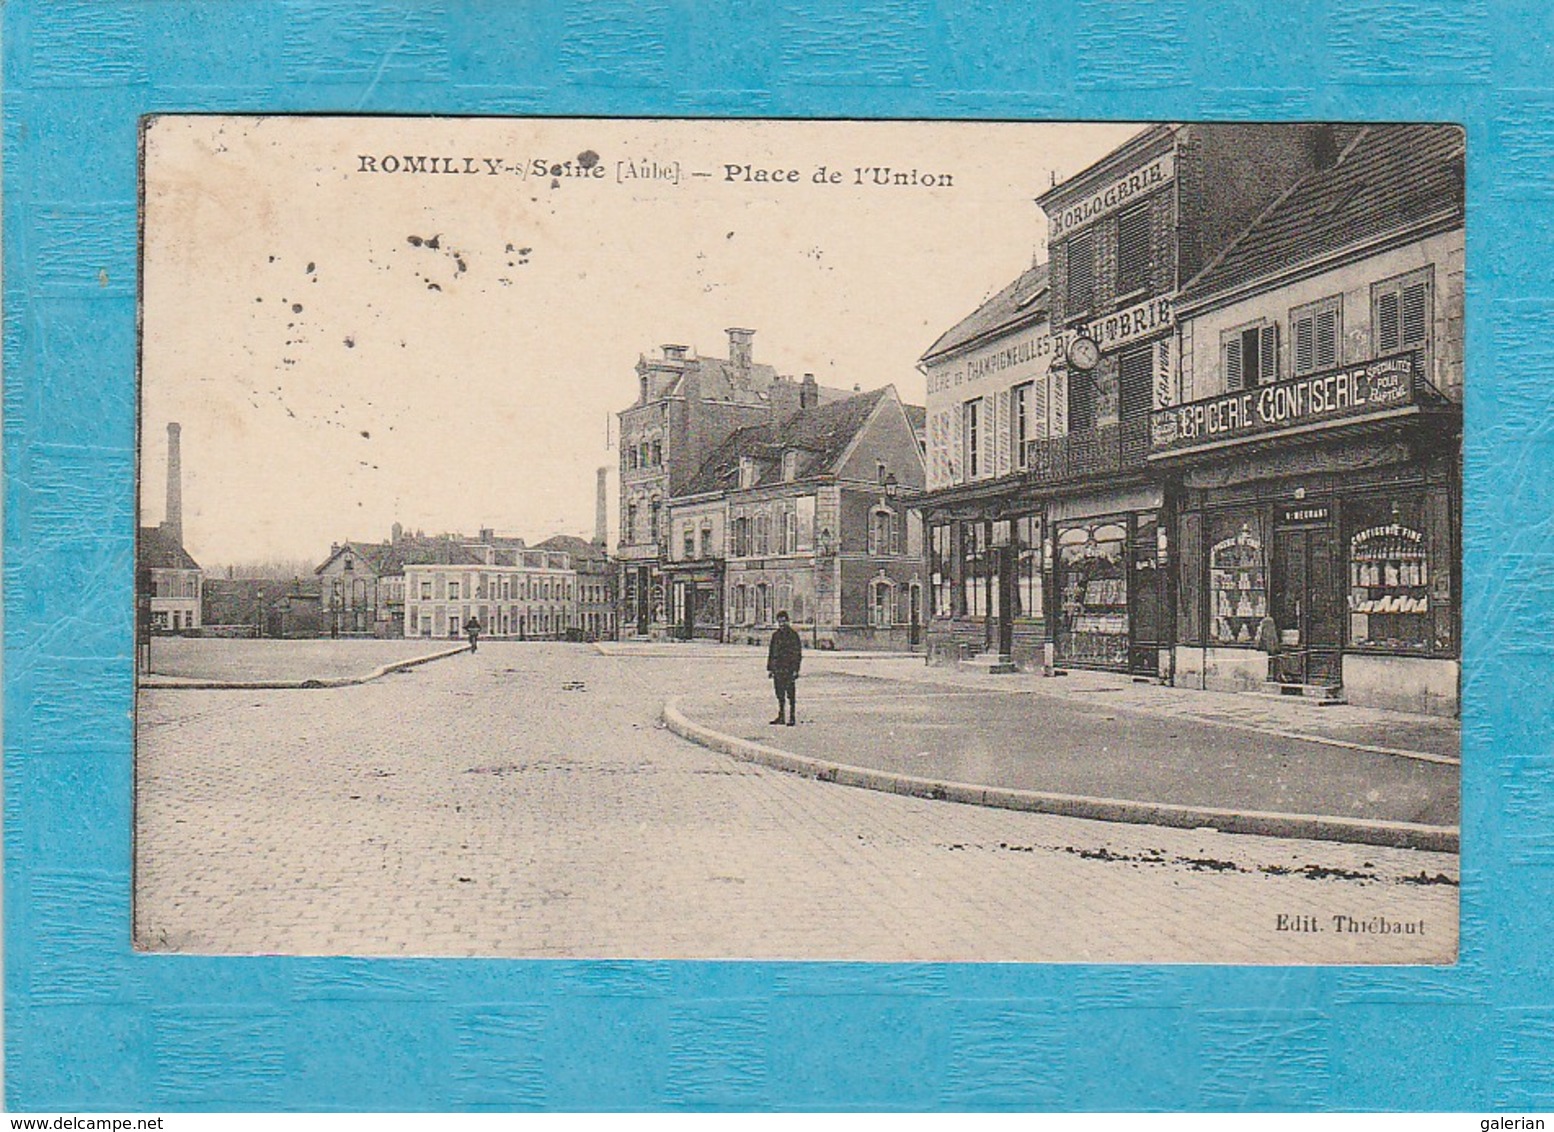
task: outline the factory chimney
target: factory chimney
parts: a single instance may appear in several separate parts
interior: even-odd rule
[[[180,424],[171,421],[167,426],[168,438],[166,506],[163,528],[179,546],[183,546],[182,525]]]
[[[608,537],[607,504],[607,489],[608,467],[600,467],[597,471],[596,504],[596,520],[594,538],[595,544],[602,548],[606,546]]]

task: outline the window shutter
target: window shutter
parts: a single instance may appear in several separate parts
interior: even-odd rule
[[[1309,316],[1300,318],[1292,323],[1292,330],[1294,337],[1294,366],[1297,375],[1311,372],[1315,367],[1314,357],[1315,353],[1314,343],[1315,319]]]
[[[1225,359],[1224,363],[1225,387],[1227,392],[1243,389],[1243,369],[1240,334],[1235,334],[1227,340],[1224,347]]]
[[[1261,328],[1259,336],[1259,363],[1257,376],[1259,383],[1269,383],[1278,380],[1278,325],[1274,323]]]
[[[1322,371],[1338,365],[1337,333],[1337,309],[1330,307],[1317,313],[1314,319],[1314,356],[1311,367]]]
[[[1390,290],[1378,294],[1376,304],[1376,329],[1378,352],[1387,353],[1396,350],[1400,343],[1400,316],[1398,291]]]
[[[1406,347],[1421,345],[1426,341],[1427,333],[1428,283],[1419,282],[1404,287],[1402,291],[1401,332],[1399,346]]]
[[[1126,420],[1133,420],[1148,416],[1151,405],[1155,352],[1153,344],[1123,352],[1119,360],[1120,399],[1121,417]]]
[[[1150,220],[1148,205],[1120,215],[1117,222],[1117,290],[1119,294],[1126,294],[1144,287],[1148,283],[1150,242]]]
[[[1092,306],[1094,283],[1094,248],[1091,234],[1087,233],[1070,239],[1067,250],[1067,300],[1064,318],[1088,313]]]

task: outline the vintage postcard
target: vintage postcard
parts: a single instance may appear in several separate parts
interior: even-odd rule
[[[133,943],[141,952],[545,958],[1300,964],[1453,964],[1458,952],[1464,351],[1465,132],[1450,123],[1117,123],[160,115],[143,119]]]

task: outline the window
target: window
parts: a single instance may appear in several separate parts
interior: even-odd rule
[[[1095,296],[1095,258],[1092,232],[1086,232],[1070,239],[1067,246],[1067,267],[1066,298],[1063,315],[1066,321],[1091,313]]]
[[[1014,596],[1015,608],[1011,611],[1016,617],[1043,618],[1041,519],[1037,516],[1023,516],[1014,520],[1015,546],[1015,583]]]
[[[663,462],[662,453],[662,441],[656,439],[651,442],[651,464],[655,467],[661,466]]]
[[[1070,371],[1068,386],[1068,430],[1071,435],[1091,431],[1096,427],[1098,406],[1097,383],[1099,368],[1088,373],[1081,371]]]
[[[1299,376],[1334,368],[1340,364],[1340,344],[1342,337],[1342,295],[1337,295],[1315,303],[1293,309],[1289,315],[1293,342],[1293,374]]]
[[[1379,283],[1372,287],[1373,319],[1372,327],[1374,347],[1377,354],[1385,354],[1428,346],[1431,317],[1431,272],[1427,269]]]
[[[986,525],[980,521],[961,523],[962,596],[961,611],[968,616],[978,617],[985,616],[988,611],[989,548]]]
[[[1027,465],[1027,446],[1030,439],[1030,414],[1032,409],[1033,383],[1028,382],[1014,387],[1011,392],[1011,443],[1014,465],[1018,469],[1024,469]]]
[[[660,536],[661,501],[654,499],[650,505],[651,510],[650,517],[650,532],[648,541],[656,544],[659,540]]]
[[[753,544],[752,553],[762,555],[769,553],[769,519],[764,513],[755,517],[753,525]]]
[[[890,580],[881,578],[871,584],[872,593],[871,608],[871,624],[878,628],[890,628],[894,622],[894,588]]]
[[[1226,392],[1247,389],[1277,380],[1278,330],[1277,324],[1261,322],[1227,332],[1222,337],[1222,346]]]
[[[798,455],[796,450],[789,449],[784,451],[782,459],[782,478],[784,482],[790,482],[796,479]]]
[[[899,552],[899,537],[895,529],[895,515],[887,509],[881,507],[872,512],[869,534],[869,552],[871,556],[882,556]]]
[[[712,544],[712,532],[710,526],[703,526],[700,531],[700,557],[704,559],[709,558],[713,556]]]
[[[626,514],[623,524],[623,540],[628,543],[635,543],[638,513],[638,506],[635,502],[627,506]]]
[[[953,616],[953,584],[952,527],[945,525],[936,525],[930,528],[929,547],[929,572],[932,600],[931,616],[938,618]]]
[[[796,511],[790,510],[784,513],[783,553],[792,554],[798,551],[798,517]]]
[[[683,533],[683,558],[689,560],[696,557],[695,550],[695,531],[686,526]]]
[[[1150,264],[1150,223],[1149,204],[1121,213],[1117,220],[1116,294],[1121,297],[1148,287]]]
[[[460,584],[456,581],[450,581],[448,584],[448,600],[458,600],[460,596]]]
[[[1148,418],[1152,406],[1155,348],[1154,342],[1125,350],[1119,356],[1120,418],[1125,421]]]
[[[737,557],[744,557],[750,553],[749,544],[749,517],[741,516],[733,521],[733,554]]]
[[[982,400],[978,398],[964,403],[964,440],[965,462],[968,478],[977,477],[981,472],[983,462],[980,458],[981,412]]]
[[[747,489],[753,487],[756,482],[756,472],[754,458],[747,456],[741,456],[739,460],[739,477],[738,481],[740,489]]]

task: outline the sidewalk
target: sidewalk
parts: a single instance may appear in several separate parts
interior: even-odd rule
[[[893,658],[835,665],[836,669],[856,675],[1013,694],[1061,698],[1071,701],[1103,701],[1109,709],[1205,722],[1266,735],[1332,744],[1353,749],[1456,764],[1460,762],[1460,725],[1457,720],[1348,705],[1318,706],[1312,701],[1294,697],[1203,690],[1139,682],[1124,674],[1076,669],[1059,678],[1030,673],[993,675],[959,671],[952,667],[929,667],[917,656],[906,662]],[[863,660],[862,654],[840,660]]]
[[[992,676],[926,668],[921,661],[811,657],[799,687],[800,727],[767,726],[769,692],[743,679],[730,691],[696,691],[666,704],[665,721],[687,738],[740,757],[835,781],[899,793],[1096,818],[1453,851],[1457,848],[1460,780],[1455,722],[1349,707],[1318,708],[1307,702],[1159,687],[1104,673],[1076,673],[1068,677]]]
[[[226,689],[254,690],[332,688],[364,684],[390,673],[469,651],[466,644],[447,644],[431,650],[423,642],[351,642],[288,641],[194,640],[178,643],[199,646],[198,650],[188,648],[168,666],[184,669],[182,673],[140,672],[137,679],[140,688],[199,690]],[[158,648],[169,649],[169,642],[158,642]]]

